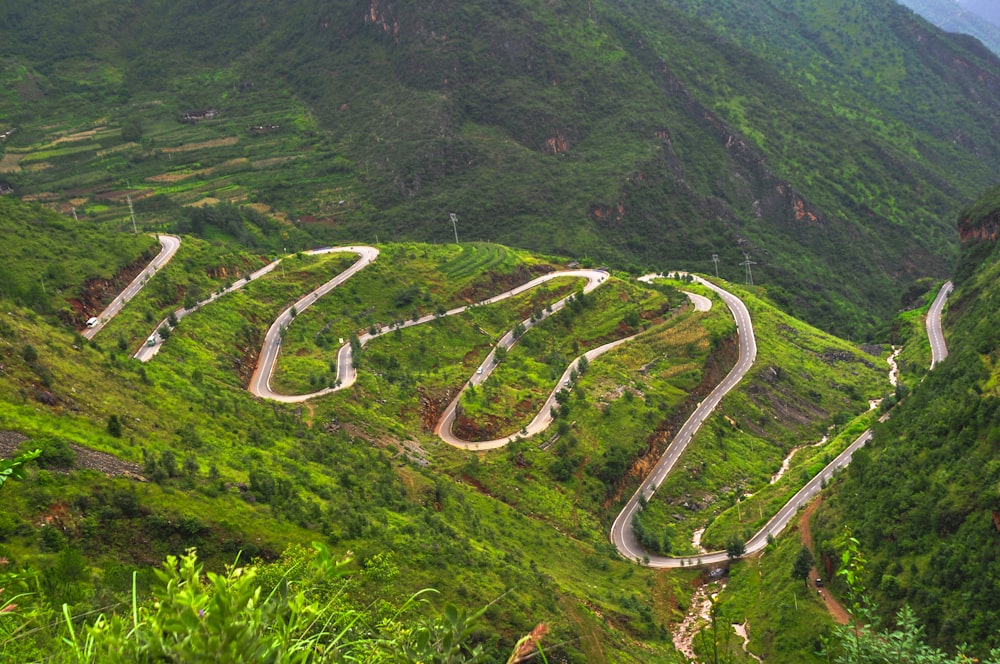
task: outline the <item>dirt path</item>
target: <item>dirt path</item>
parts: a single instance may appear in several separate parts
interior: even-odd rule
[[[579,646],[587,658],[587,661],[596,664],[608,664],[601,647],[600,636],[594,625],[584,617],[580,615],[580,610],[573,599],[566,597],[561,597],[562,603],[571,618],[576,624],[579,630]]]
[[[817,497],[802,512],[799,522],[799,528],[802,543],[813,551],[813,543],[810,524],[810,518],[821,503],[821,497]],[[840,603],[825,589],[817,589],[823,599],[831,616],[836,623],[843,625],[848,624],[850,617],[848,613]],[[810,572],[810,579],[821,578],[815,565]]]

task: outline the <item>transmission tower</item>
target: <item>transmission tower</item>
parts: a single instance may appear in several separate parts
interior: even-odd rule
[[[753,286],[753,280],[751,266],[757,262],[752,261],[750,255],[744,252],[744,256],[745,260],[740,264],[745,266],[746,270],[746,284]]]
[[[137,234],[137,230],[134,210],[133,203],[131,199],[130,194],[127,194],[127,200],[130,212],[131,219],[134,233]]]
[[[714,263],[715,267],[715,275],[718,279],[719,278],[719,274],[718,269],[719,258],[718,254],[712,254],[712,259]]]
[[[450,213],[450,219],[452,223],[455,237],[455,243],[457,244],[459,243],[458,239],[457,230],[457,215],[453,213]]]

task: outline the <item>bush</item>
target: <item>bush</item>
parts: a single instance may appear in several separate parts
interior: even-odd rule
[[[43,468],[69,468],[76,462],[76,454],[66,440],[58,438],[44,438],[33,442],[32,440],[31,445],[39,449],[40,453],[37,459],[37,463]]]

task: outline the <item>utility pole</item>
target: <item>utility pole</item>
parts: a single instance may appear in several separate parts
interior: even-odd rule
[[[130,194],[127,194],[127,200],[130,211],[130,214],[134,233],[137,234],[137,230],[135,217],[133,203],[131,199]]]
[[[753,280],[751,266],[757,262],[752,261],[750,255],[744,252],[744,256],[745,260],[740,264],[745,266],[746,270],[746,284],[753,286]]]
[[[459,242],[457,232],[457,215],[453,213],[450,213],[450,218],[453,228],[455,239],[455,243],[458,244]]]
[[[715,275],[718,280],[719,276],[718,267],[719,258],[718,254],[713,253],[712,255],[712,259],[714,263],[715,267]]]

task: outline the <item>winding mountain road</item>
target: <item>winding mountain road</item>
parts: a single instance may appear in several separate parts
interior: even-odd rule
[[[742,323],[738,310],[746,311],[745,305],[737,298],[727,293],[731,299],[723,298],[734,313],[740,333],[740,360],[716,391],[738,374],[735,380],[719,397],[707,412],[702,412],[708,400],[699,406],[684,425],[651,473],[625,506],[613,524],[610,536],[611,541],[622,556],[643,565],[656,568],[668,568],[717,565],[729,560],[728,552],[716,551],[694,556],[672,557],[649,554],[639,544],[632,528],[632,520],[640,506],[640,496],[647,501],[659,486],[707,415],[729,389],[744,376],[750,364],[744,365],[745,341],[753,338],[752,328]],[[751,555],[765,549],[770,537],[776,537],[788,524],[797,512],[810,502],[838,470],[847,466],[856,451],[872,440],[872,430],[868,429],[860,435],[832,461],[798,491],[761,529],[746,542],[744,555]],[[950,281],[945,283],[928,313],[927,328],[935,358],[931,366],[948,355],[941,330],[941,315],[944,302],[953,287]],[[723,291],[699,278],[699,282],[712,288],[721,295]],[[694,428],[687,432],[689,425]]]
[[[943,334],[941,322],[944,303],[954,287],[952,281],[946,281],[939,291],[928,312],[926,320],[926,329],[931,348],[932,358],[930,368],[932,369],[948,356],[948,350]]]
[[[747,374],[756,358],[757,346],[749,311],[738,297],[709,281],[686,273],[673,273],[668,276],[686,276],[716,293],[729,308],[736,322],[739,342],[739,356],[735,365],[726,376],[694,410],[644,481],[626,503],[613,523],[609,537],[618,552],[627,559],[655,568],[714,565],[728,561],[728,553],[720,551],[704,553],[696,556],[672,557],[649,554],[640,546],[633,530],[633,519],[642,505],[654,496],[707,418],[722,400]],[[358,261],[284,310],[269,328],[265,336],[257,366],[248,388],[256,396],[286,403],[298,403],[350,387],[356,382],[357,374],[353,361],[351,344],[344,344],[337,354],[337,382],[335,386],[307,394],[285,395],[273,391],[270,382],[279,353],[282,335],[295,316],[374,261],[380,252],[365,245],[311,250],[309,254],[352,252],[359,256]],[[466,389],[484,382],[493,370],[498,349],[508,350],[517,340],[512,329],[504,335],[442,414],[434,432],[446,443],[463,449],[476,450],[496,449],[510,443],[517,435],[532,436],[550,427],[557,394],[569,382],[573,369],[578,368],[579,358],[570,363],[540,411],[521,433],[488,441],[463,441],[452,432],[461,395]],[[791,498],[745,545],[745,556],[766,548],[768,539],[779,534],[798,511],[812,499],[837,470],[849,464],[854,452],[872,439],[871,429],[863,433]],[[514,296],[560,276],[587,279],[582,292],[588,293],[605,282],[608,276],[605,271],[583,269],[548,273],[515,288],[478,303],[448,310],[443,316],[457,315],[472,307],[492,304]],[[941,314],[945,300],[954,287],[946,281],[928,312],[927,329],[932,348],[932,367],[948,355],[941,329]],[[274,261],[243,280],[188,309],[180,309],[174,313],[179,319],[225,294],[273,270],[280,261]],[[162,265],[175,253],[180,241],[176,236],[159,236],[164,249],[150,265],[153,270]],[[130,293],[127,288],[101,316],[112,316],[141,286],[147,274],[142,274],[129,287],[140,284]],[[540,318],[521,321],[525,331],[566,306],[568,297],[555,302]],[[591,360],[639,335],[613,341],[582,355]],[[154,331],[155,345],[143,347],[135,357],[145,362],[154,355],[162,342]],[[708,311],[712,300],[698,294],[686,293],[698,311]],[[403,329],[436,320],[439,315],[427,315],[396,326]],[[365,333],[358,338],[361,345],[390,331],[391,327],[383,326],[374,333]],[[663,275],[649,274],[639,278],[647,283]],[[100,327],[89,329],[92,337]]]
[[[279,321],[286,322],[292,318],[291,313],[292,308],[296,307],[296,313],[310,306],[315,299],[342,283],[352,275],[372,262],[378,254],[378,250],[371,247],[327,247],[300,252],[309,255],[319,255],[338,252],[359,254],[359,261],[281,313],[272,328],[279,326]],[[273,271],[281,262],[280,257],[235,283],[214,293],[204,300],[198,302],[189,308],[181,308],[172,312],[177,322],[208,304],[227,294],[237,290],[249,283]],[[148,337],[153,343],[146,342],[132,357],[146,363],[158,353],[164,341],[158,332],[162,327],[168,325],[169,317],[159,322]]]
[[[249,389],[254,395],[286,403],[298,403],[350,387],[356,382],[357,372],[353,363],[353,353],[350,343],[345,344],[338,350],[336,385],[312,393],[296,395],[285,395],[275,392],[270,386],[270,381],[279,352],[281,330],[291,322],[290,306],[270,328],[265,338],[257,368],[251,381]],[[460,314],[472,307],[489,305],[520,294],[553,279],[563,277],[576,277],[587,279],[583,292],[588,293],[605,281],[608,275],[605,271],[581,269],[548,273],[501,294],[474,304],[454,308],[445,312],[441,317]],[[299,312],[364,266],[360,261],[347,271],[306,296],[294,305]],[[478,384],[488,376],[494,366],[495,348],[481,365],[482,373],[477,373],[467,384]],[[375,333],[366,332],[358,337],[361,346],[393,329],[389,325],[377,329]],[[552,305],[552,311],[543,313],[542,317],[536,321],[526,320],[522,324],[528,329],[564,306],[569,298],[565,298]],[[401,324],[396,329],[402,329],[430,322],[438,318],[438,314],[429,314]],[[509,348],[516,341],[511,330],[501,340],[498,345],[506,344],[505,348]],[[373,248],[356,247],[339,250],[357,250]],[[505,437],[502,444],[509,442]]]
[[[738,384],[750,369],[756,357],[757,346],[749,311],[739,298],[709,281],[695,276],[695,281],[717,293],[730,309],[736,322],[739,340],[739,356],[736,364],[727,375],[697,407],[681,427],[677,434],[640,487],[627,502],[613,523],[610,534],[611,542],[623,557],[656,567],[678,567],[690,564],[689,559],[650,555],[641,548],[633,531],[633,518],[642,503],[650,499],[669,474],[706,419],[714,410],[723,397]],[[707,554],[700,557],[702,564],[711,564],[717,554]],[[721,551],[722,561],[727,555]],[[646,280],[654,275],[646,275]]]
[[[156,271],[168,263],[172,258],[180,246],[181,240],[178,236],[159,234],[157,238],[161,246],[159,254],[153,258],[144,270],[132,280],[130,284],[97,316],[98,322],[93,327],[89,327],[81,331],[82,336],[91,340],[109,321],[121,311],[125,304],[139,292]]]

